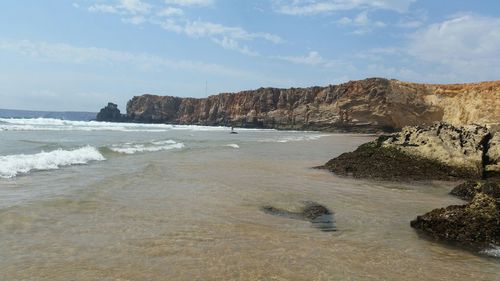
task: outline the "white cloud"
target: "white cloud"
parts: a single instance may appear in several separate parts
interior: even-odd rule
[[[170,7],[168,7],[163,9],[156,14],[159,16],[167,17],[174,16],[180,16],[184,14],[183,10],[178,8]]]
[[[149,13],[152,7],[150,4],[143,2],[140,0],[121,0],[120,3],[119,7],[124,10],[128,11],[129,13],[136,14],[145,14]]]
[[[177,69],[199,72],[240,77],[252,75],[246,72],[216,64],[192,61],[187,61],[175,60],[144,53],[139,54],[94,47],[82,47],[61,43],[34,42],[27,40],[15,41],[17,40],[0,40],[0,51],[13,52],[38,59],[42,61],[62,63],[81,64],[99,64],[110,65],[123,63],[132,65],[136,67],[140,70],[151,70],[164,68]]]
[[[284,41],[278,36],[267,33],[255,33],[247,31],[240,27],[232,27],[210,22],[200,21],[192,21],[194,22],[189,22],[184,26],[183,31],[185,33],[189,36],[196,37],[203,37],[224,36],[236,40],[251,40],[259,38],[264,39],[273,43],[278,44]]]
[[[243,54],[251,56],[257,56],[261,55],[257,52],[252,50],[247,46],[243,46],[236,40],[231,38],[225,37],[221,39],[213,38],[212,40],[217,44],[221,46],[225,49],[237,51]]]
[[[133,16],[129,18],[123,18],[122,21],[133,24],[134,25],[138,25],[143,23],[147,20],[142,16]]]
[[[500,18],[494,18],[475,15],[458,15],[443,22],[429,25],[414,33],[410,36],[409,53],[414,56],[422,60],[430,62],[439,62],[452,65],[461,65],[465,66],[475,64],[487,65],[498,64],[500,60]]]
[[[188,6],[210,6],[214,4],[214,0],[165,0],[165,3],[169,5]]]
[[[143,14],[147,14],[152,10],[153,6],[140,0],[120,0],[118,4],[113,5],[105,4],[96,4],[89,6],[88,10],[92,12],[97,12],[117,14],[130,14],[134,15]]]
[[[316,51],[310,51],[307,56],[282,56],[278,57],[278,58],[291,62],[298,64],[315,65],[317,65],[324,64],[326,60]]]
[[[217,44],[225,49],[234,50],[246,55],[254,56],[258,56],[259,54],[241,41],[248,41],[261,40],[269,42],[273,44],[279,44],[285,42],[282,38],[274,34],[263,32],[251,32],[241,27],[224,25],[212,22],[199,20],[191,20],[184,15],[184,10],[176,6],[188,7],[186,6],[208,6],[214,4],[214,0],[163,0],[166,5],[177,5],[160,8],[139,0],[120,0],[120,4],[112,5],[96,4],[89,7],[89,10],[93,12],[101,12],[119,14],[123,16],[122,21],[136,25],[146,22],[155,25],[159,25],[165,30],[186,35],[195,38],[206,38]]]
[[[274,7],[276,12],[289,15],[311,15],[357,9],[373,9],[390,10],[402,13],[407,11],[412,3],[417,0],[274,0]]]
[[[379,21],[372,21],[368,16],[368,12],[366,11],[362,11],[362,12],[352,19],[348,17],[343,17],[339,20],[337,22],[338,24],[346,26],[353,26],[357,28],[353,33],[356,34],[363,34],[367,33],[371,31],[375,28],[381,28],[386,26],[387,25],[383,22]]]
[[[269,33],[255,32],[250,32],[240,27],[232,27],[210,22],[200,21],[185,21],[184,23],[180,23],[171,19],[161,22],[161,26],[166,30],[187,35],[187,36],[195,38],[208,38],[217,44],[228,50],[234,50],[246,55],[257,56],[258,52],[251,50],[249,46],[242,45],[241,41],[250,41],[258,39],[265,40],[274,44],[279,44],[285,42],[280,37]]]
[[[118,9],[113,6],[109,5],[101,4],[96,4],[89,7],[88,10],[92,12],[112,13],[117,13],[119,12]]]
[[[310,51],[307,55],[303,56],[280,56],[270,57],[272,58],[287,61],[292,63],[305,65],[318,67],[329,68],[339,68],[352,71],[354,70],[354,66],[351,64],[345,61],[336,60],[332,60],[326,59],[321,56],[319,52],[315,51]]]

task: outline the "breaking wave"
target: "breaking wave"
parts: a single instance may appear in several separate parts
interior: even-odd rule
[[[325,134],[320,134],[322,135],[310,135],[292,136],[280,137],[273,139],[265,139],[258,141],[261,142],[268,142],[285,143],[299,141],[307,141],[316,140],[329,135]]]
[[[184,148],[184,143],[178,143],[172,140],[167,140],[165,141],[154,141],[147,143],[127,143],[123,144],[113,145],[109,147],[110,150],[118,153],[127,154],[131,154],[149,152],[156,152],[160,151],[176,149],[180,149]]]
[[[12,178],[20,174],[26,174],[34,170],[51,170],[58,169],[63,166],[77,165],[86,164],[92,161],[102,161],[106,159],[104,157],[96,148],[89,146],[84,147],[73,150],[66,150],[60,149],[48,152],[41,151],[40,153],[27,155],[23,154],[14,155],[0,156],[0,178]]]
[[[239,149],[241,147],[237,144],[228,144],[224,146],[234,148],[236,149]]]
[[[94,121],[72,121],[47,118],[34,118],[30,119],[12,118],[0,118],[0,131],[83,131],[114,131],[137,132],[164,132],[173,130],[194,131],[225,131],[229,132],[230,128],[221,126],[217,127],[207,126],[185,125],[155,124],[125,123],[100,122]],[[267,130],[253,129],[238,129],[240,130],[245,131],[256,130],[265,131]]]

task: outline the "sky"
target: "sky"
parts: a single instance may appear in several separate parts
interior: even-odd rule
[[[500,1],[494,0],[242,0],[0,0],[0,108],[61,111],[97,111],[110,101],[118,104],[123,112],[130,97],[145,94],[202,97],[223,92],[233,92],[264,87],[295,87],[322,86],[372,77],[382,77],[414,82],[437,83],[459,83],[500,79]]]

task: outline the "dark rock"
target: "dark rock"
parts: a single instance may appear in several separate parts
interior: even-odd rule
[[[302,215],[306,218],[310,220],[314,220],[324,215],[329,215],[332,213],[327,208],[319,204],[312,202],[311,203],[307,203],[302,212]]]
[[[305,205],[300,212],[295,212],[282,209],[276,208],[272,206],[265,206],[261,208],[263,212],[267,213],[272,215],[285,217],[293,219],[298,219],[310,221],[314,227],[318,228],[323,231],[327,232],[332,231],[336,231],[336,227],[334,225],[333,213],[327,208],[317,203],[313,202],[305,202]]]
[[[96,118],[97,121],[116,122],[124,122],[127,120],[126,116],[121,114],[116,104],[110,102],[107,106],[101,109]]]
[[[493,245],[499,245],[500,241],[500,202],[492,197],[482,193],[478,193],[471,202],[465,205],[453,205],[446,208],[436,209],[411,221],[411,226],[438,240],[453,242],[463,246],[468,246],[484,248]]]
[[[496,183],[489,181],[468,181],[455,187],[450,193],[450,194],[458,197],[464,200],[469,201],[473,199],[475,195],[479,193],[483,193],[496,199],[500,199],[500,186]]]
[[[452,167],[435,160],[425,158],[418,155],[413,155],[402,151],[394,147],[388,147],[381,145],[389,136],[383,136],[374,141],[362,145],[353,152],[345,153],[329,161],[322,167],[336,174],[358,178],[369,178],[385,180],[447,180],[455,178],[471,178],[471,173],[466,169],[462,169],[458,167]]]

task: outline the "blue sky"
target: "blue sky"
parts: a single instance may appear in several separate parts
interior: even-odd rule
[[[500,2],[496,0],[266,0],[247,1],[211,0],[7,0],[0,3],[0,108],[54,110],[75,110],[96,111],[109,101],[117,102],[122,110],[132,96],[148,93],[164,95],[203,97],[212,94],[265,87],[297,87],[333,84],[370,77],[384,77],[408,81],[434,83],[454,83],[500,79]]]

